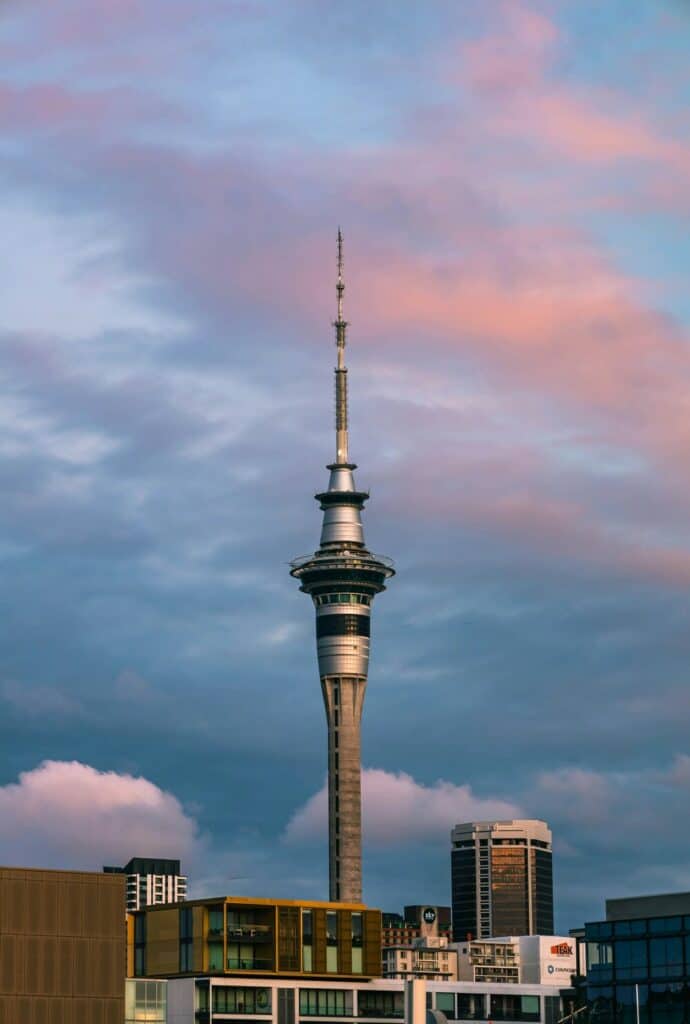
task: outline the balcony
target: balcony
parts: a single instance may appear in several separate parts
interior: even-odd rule
[[[273,931],[271,925],[257,924],[246,924],[238,925],[229,923],[227,930],[228,940],[241,941],[267,942],[272,941]]]
[[[227,962],[227,970],[273,970],[273,960],[269,958],[240,958],[228,957]]]

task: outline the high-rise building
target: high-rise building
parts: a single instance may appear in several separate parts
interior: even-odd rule
[[[338,231],[337,319],[334,324],[337,350],[335,377],[336,419],[336,459],[328,467],[330,474],[328,489],[315,496],[324,514],[319,550],[291,562],[291,574],[299,580],[301,590],[311,596],[315,607],[318,663],[328,728],[329,884],[331,901],[361,902],[361,780],[360,723],[368,673],[371,603],[394,571],[389,560],[366,550],[360,514],[369,493],[356,489],[353,472],[356,467],[348,458],[347,369],[345,365],[346,323],[343,317],[342,236]]]
[[[451,834],[452,848],[451,852],[453,935],[455,941],[513,935],[553,935],[552,834],[544,821],[522,820],[465,823],[454,826]]]
[[[126,875],[126,911],[131,912],[141,909],[145,906],[181,902],[186,899],[187,877],[181,874],[180,860],[171,859],[133,857],[124,867],[104,866],[104,873]]]

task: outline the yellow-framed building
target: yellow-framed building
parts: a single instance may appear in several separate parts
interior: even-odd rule
[[[275,900],[245,897],[221,897],[213,899],[193,900],[173,905],[149,907],[128,916],[128,976],[134,977],[168,978],[189,975],[214,975],[371,978],[381,976],[381,912],[361,904],[318,901]]]

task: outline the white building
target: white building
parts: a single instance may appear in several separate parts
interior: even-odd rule
[[[382,973],[384,978],[403,980],[422,977],[434,981],[452,981],[457,979],[457,950],[449,945],[447,937],[420,937],[407,944],[382,948]]]
[[[187,876],[180,874],[180,861],[173,859],[134,857],[123,867],[105,866],[102,871],[109,873],[126,874],[126,912],[134,912],[150,905],[184,902],[186,898],[187,886]]]
[[[218,1024],[222,1021],[248,1021],[269,1024],[311,1024],[337,1018],[344,1024],[390,1024],[395,1021],[419,1024],[420,1013],[410,1011],[410,993],[405,982],[387,979],[356,981],[343,977],[329,981],[308,978],[206,977],[170,978],[167,983],[167,1024]],[[467,982],[431,982],[418,979],[413,982],[416,989],[415,1002],[442,1013],[450,1020],[460,1022],[490,1021],[494,1024],[522,1022],[526,1024],[556,1024],[563,1014],[563,1001],[554,985],[482,984]]]
[[[577,973],[577,956],[576,945],[572,937],[530,935],[524,936],[495,938],[454,944],[458,957],[458,979],[476,982],[497,982],[509,984],[535,984],[565,988],[570,985],[572,976]]]

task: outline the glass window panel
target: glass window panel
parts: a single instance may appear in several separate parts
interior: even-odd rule
[[[680,931],[682,926],[680,917],[669,917],[665,918],[657,918],[649,920],[649,927],[650,933],[655,934],[670,933]]]
[[[450,1017],[454,1017],[455,1005],[455,998],[454,993],[450,992],[451,993],[438,992],[436,996],[436,1008],[440,1010]]]
[[[485,1002],[486,1002],[484,994],[472,994],[461,992],[458,995],[458,1018],[466,1020],[482,1020],[486,1018]]]
[[[363,953],[362,948],[353,946],[352,951],[352,973],[360,974],[363,973]]]
[[[590,1024],[612,1024],[614,1017],[613,988],[608,986],[604,987],[590,987],[588,984],[588,1000],[590,1004]]]
[[[680,983],[668,983],[650,985],[649,1002],[652,1024],[682,1024],[685,1019],[684,994],[684,986]]]
[[[683,972],[682,960],[683,956],[683,944],[680,936],[664,938],[655,938],[650,940],[649,948],[650,964],[650,973],[652,977],[680,976]]]
[[[326,970],[331,973],[337,973],[338,967],[338,953],[337,946],[328,945],[326,951]]]

